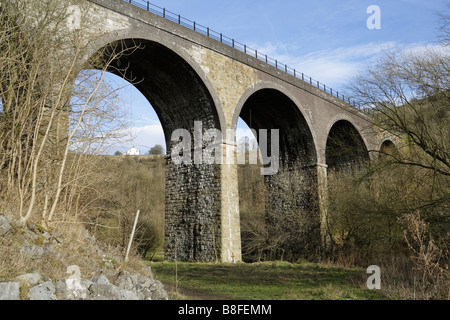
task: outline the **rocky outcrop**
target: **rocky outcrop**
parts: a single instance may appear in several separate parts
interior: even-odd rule
[[[0,282],[0,300],[19,300],[20,298],[20,283],[18,282]]]
[[[12,230],[12,228],[11,224],[12,220],[10,217],[0,216],[0,236],[4,236],[5,235]]]
[[[73,276],[55,281],[47,280],[48,278],[39,274],[25,274],[16,278],[16,282],[0,282],[0,300],[19,300],[21,296],[21,290],[23,299],[36,300],[168,300],[167,293],[161,283],[150,276],[129,273],[122,271],[113,277],[114,284],[103,274],[96,276],[90,280],[80,278]],[[79,268],[76,266],[70,266],[68,269]]]
[[[64,252],[61,248],[65,240],[52,235],[47,231],[33,224],[21,225],[15,218],[0,216],[0,245],[10,248],[14,246],[20,254],[34,263],[55,263],[63,268],[60,273],[67,275],[57,279],[52,279],[47,275],[34,271],[4,280],[0,279],[0,300],[19,300],[23,299],[34,300],[167,300],[168,296],[161,282],[152,277],[150,267],[144,267],[141,274],[128,272],[117,268],[117,261],[121,261],[122,257],[106,254],[101,245],[87,231],[83,236],[83,248],[86,258],[90,263],[95,259],[102,268],[85,270],[84,274],[89,274],[94,277],[87,279],[81,277],[82,271],[80,267],[76,265],[65,266],[67,261],[73,259],[73,253]],[[78,257],[79,261],[83,261],[83,257]]]

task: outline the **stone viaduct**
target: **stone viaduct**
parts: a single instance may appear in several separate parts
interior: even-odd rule
[[[126,76],[137,80],[135,86],[147,98],[158,114],[166,136],[168,154],[172,148],[171,135],[174,130],[182,128],[193,132],[195,121],[202,121],[203,130],[214,128],[223,132],[236,128],[239,116],[254,129],[280,129],[280,173],[265,178],[268,193],[266,202],[275,222],[283,217],[287,204],[283,197],[282,178],[299,171],[307,173],[293,182],[304,186],[300,195],[303,209],[313,213],[317,222],[311,234],[311,244],[325,244],[326,210],[322,204],[326,196],[328,169],[361,156],[372,157],[371,151],[380,149],[382,143],[389,138],[371,125],[369,116],[346,102],[332,90],[286,66],[217,33],[162,10],[152,10],[147,1],[99,0],[64,0],[67,4],[78,7],[82,15],[74,17],[76,27],[73,32],[83,32],[85,45],[82,63],[86,63],[93,54],[116,42],[123,46],[138,44],[139,48],[112,61],[114,66],[127,66]],[[189,261],[224,261],[241,260],[241,245],[237,165],[229,164],[174,165],[168,157],[166,184],[165,258]],[[224,138],[220,144],[224,154],[235,153],[236,141]],[[352,150],[339,155],[339,144],[332,141],[342,142]]]

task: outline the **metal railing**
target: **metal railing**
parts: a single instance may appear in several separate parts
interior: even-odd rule
[[[128,3],[145,10],[197,32],[218,41],[244,53],[295,77],[318,88],[323,91],[330,94],[360,110],[365,112],[367,110],[362,108],[349,98],[343,94],[308,76],[292,68],[285,64],[239,42],[209,28],[183,17],[179,14],[177,14],[144,0],[122,0]]]

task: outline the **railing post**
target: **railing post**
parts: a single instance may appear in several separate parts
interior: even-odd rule
[[[259,51],[255,50],[255,58],[258,59],[258,52]]]
[[[166,18],[166,10],[167,9],[163,8],[163,18]]]
[[[193,28],[195,28],[192,30],[196,31],[196,23],[194,20],[193,24]]]
[[[265,62],[268,63],[268,57],[269,56],[265,55]]]
[[[246,51],[247,47],[246,44],[245,46],[244,44],[244,53],[247,53],[247,49]]]
[[[275,60],[275,65],[277,69],[278,67],[278,62],[279,61]]]
[[[296,69],[294,69],[294,77],[296,77]]]
[[[148,0],[147,3],[147,11],[150,11],[150,4]]]
[[[178,15],[178,24],[181,24],[181,15]]]
[[[235,48],[235,41],[236,40],[232,39],[232,47]]]
[[[207,35],[209,38],[210,35],[210,31],[208,26],[207,28]]]
[[[304,73],[302,73],[302,81],[304,81]]]
[[[285,71],[287,74],[288,70],[288,67],[285,63]]]
[[[221,32],[220,35],[220,42],[223,42],[223,36]]]

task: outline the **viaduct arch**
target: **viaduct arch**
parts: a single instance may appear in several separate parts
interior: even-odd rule
[[[197,121],[202,123],[203,130],[217,129],[224,133],[228,129],[235,129],[240,116],[253,129],[279,129],[280,170],[276,175],[264,177],[269,191],[266,201],[272,225],[285,218],[284,213],[290,210],[301,210],[302,214],[314,217],[313,222],[300,231],[313,247],[326,245],[326,213],[324,204],[327,186],[327,172],[329,168],[347,163],[355,157],[373,158],[369,151],[379,150],[382,134],[372,125],[370,117],[314,83],[289,72],[288,67],[283,71],[275,64],[242,51],[222,41],[203,33],[185,27],[179,22],[173,21],[122,0],[62,0],[66,6],[77,5],[83,13],[80,29],[74,31],[83,35],[85,46],[81,64],[88,63],[90,57],[103,48],[111,46],[121,49],[131,47],[137,44],[139,48],[114,60],[109,71],[116,73],[125,66],[125,77],[136,80],[136,86],[154,107],[163,125],[169,154],[172,147],[171,136],[174,130],[183,129],[193,133]],[[224,160],[219,164],[174,164],[169,157],[166,181],[166,223],[165,251],[166,259],[192,261],[225,261],[242,260],[241,251],[237,165]],[[237,142],[224,136],[220,145],[223,157],[235,152]],[[295,194],[296,209],[284,194],[286,185],[299,187]],[[341,142],[352,147],[352,153],[344,155],[335,154]],[[286,232],[274,228],[271,232]]]

